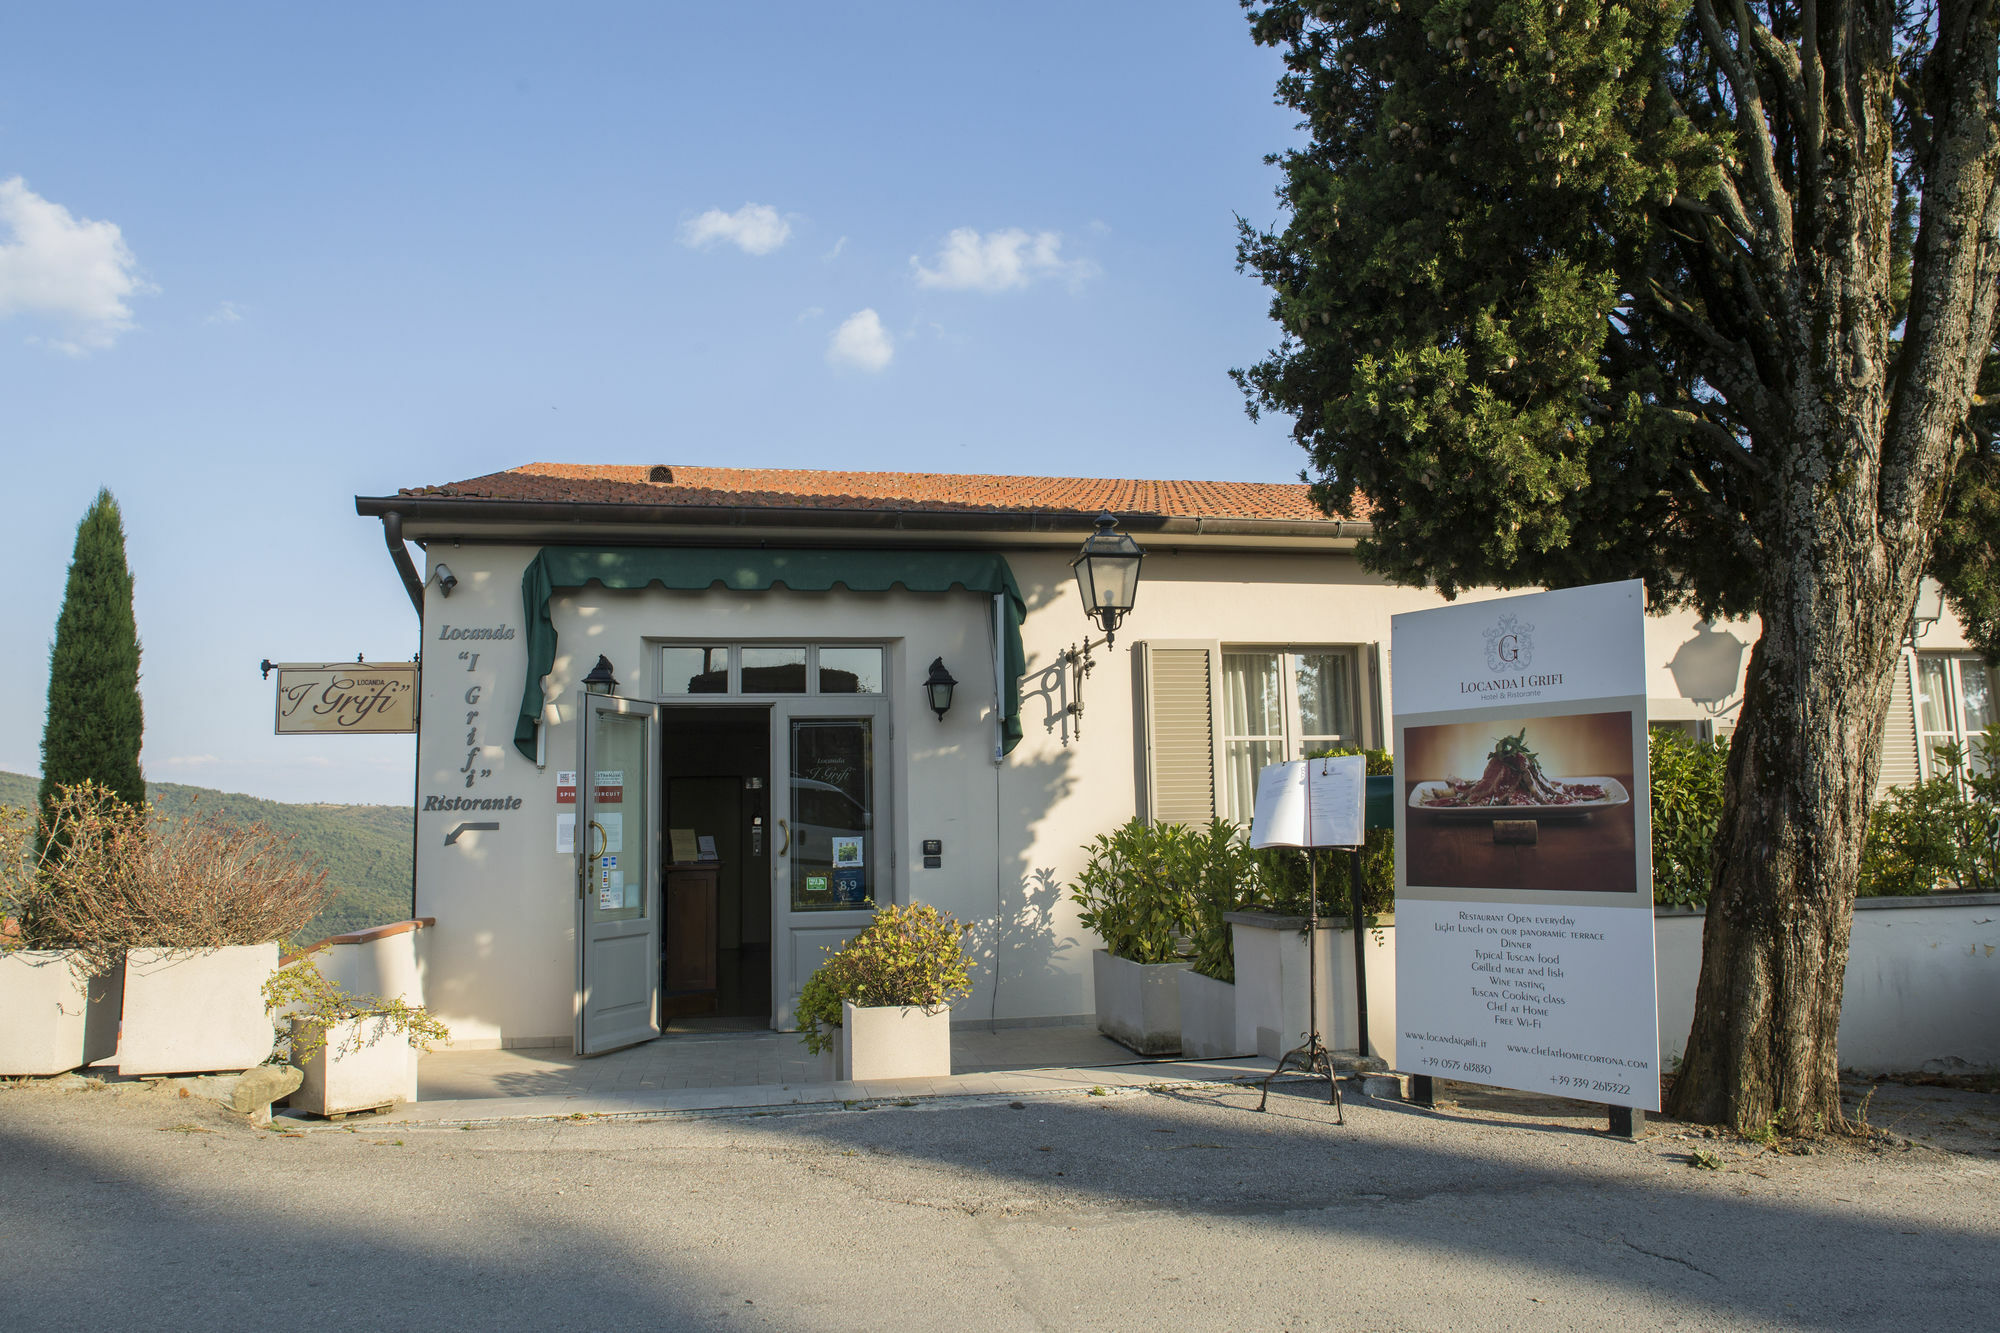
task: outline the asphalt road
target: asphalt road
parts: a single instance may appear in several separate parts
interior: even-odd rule
[[[481,1129],[339,1126],[291,1137],[254,1129],[210,1102],[133,1088],[62,1092],[34,1086],[0,1089],[0,1325],[7,1328],[614,1329],[1073,1328],[1616,1329],[1989,1327],[2000,1298],[2000,1156],[1984,1128],[1994,1097],[1923,1114],[1958,1123],[1954,1150],[1905,1143],[1787,1155],[1661,1125],[1637,1145],[1606,1139],[1575,1105],[1474,1094],[1436,1114],[1351,1099],[1344,1129],[1302,1092],[1254,1115],[1254,1093],[1200,1090],[908,1106],[651,1122],[524,1123]],[[1719,1170],[1686,1165],[1693,1147],[1715,1151]]]

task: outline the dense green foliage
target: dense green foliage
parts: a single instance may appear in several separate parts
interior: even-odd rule
[[[60,786],[94,782],[131,805],[143,804],[146,789],[139,762],[143,733],[143,714],[139,691],[140,650],[133,608],[133,579],[127,564],[121,513],[109,490],[100,491],[78,527],[64,596],[51,649],[39,806],[51,805]]]
[[[1184,957],[1197,912],[1192,892],[1184,873],[1186,825],[1170,823],[1154,825],[1136,817],[1108,834],[1101,834],[1086,846],[1087,861],[1069,890],[1083,926],[1097,934],[1112,955],[1142,964],[1170,963]]]
[[[1943,889],[1978,891],[2000,888],[2000,727],[1990,728],[1974,743],[1974,755],[1953,744],[1940,747],[1939,757],[1948,771],[1908,787],[1894,790],[1871,813],[1863,864],[1863,893],[1883,896],[1924,894]]]
[[[1285,218],[1274,230],[1242,224],[1238,261],[1271,288],[1281,343],[1238,379],[1251,410],[1289,414],[1329,513],[1368,502],[1377,529],[1361,550],[1371,568],[1444,591],[1645,577],[1654,600],[1735,615],[1760,610],[1778,463],[1792,449],[1813,448],[1791,403],[1810,344],[1814,265],[1856,264],[1858,285],[1885,284],[1880,308],[1840,290],[1838,318],[1859,320],[1855,338],[1893,346],[1898,322],[1915,310],[1923,337],[1964,336],[1969,305],[1976,362],[1992,336],[1990,302],[1976,303],[1972,266],[1933,283],[1916,232],[1936,172],[1954,173],[1949,226],[1976,237],[1992,161],[1946,156],[1945,116],[1990,134],[1993,20],[1989,10],[1964,44],[1913,9],[1908,29],[1854,32],[1855,79],[1896,77],[1896,151],[1837,163],[1894,202],[1894,216],[1846,217],[1835,172],[1818,173],[1825,122],[1803,106],[1799,46],[1802,18],[1785,0],[1712,10],[1680,0],[1247,0],[1254,39],[1284,55],[1277,100],[1301,114],[1305,143],[1274,155]],[[1988,402],[1943,382],[1937,407],[1964,421],[1959,476],[1933,565],[1987,652],[2000,651],[1994,560],[2000,493]],[[1882,499],[1935,515],[1951,469],[1883,454]],[[1846,136],[1888,132],[1886,99],[1825,112]],[[1852,253],[1813,252],[1809,226],[1881,229],[1822,238]],[[1947,104],[1952,81],[1969,69],[1975,105]],[[1879,474],[1855,464],[1834,485],[1874,485]],[[1837,374],[1878,374],[1859,354],[1838,363]],[[1763,99],[1746,118],[1736,114],[1745,95]],[[1835,199],[1816,216],[1817,190]]]
[[[842,948],[826,950],[828,956],[804,984],[794,1015],[808,1050],[816,1055],[830,1048],[834,1033],[842,1024],[842,1002],[858,1006],[917,1006],[933,1014],[948,1006],[954,998],[969,993],[972,961],[961,940],[969,928],[927,903],[905,906],[888,905],[878,910],[870,923]]]
[[[304,942],[404,919],[411,915],[412,814],[408,806],[317,804],[290,804],[192,786],[166,783],[149,785],[148,795],[161,815],[178,818],[199,809],[238,827],[260,822],[278,834],[291,837],[300,856],[326,870],[333,898],[299,936]],[[0,806],[28,807],[36,800],[37,780],[0,771]]]
[[[1218,816],[1204,830],[1172,825],[1182,831],[1176,840],[1175,877],[1187,885],[1193,911],[1190,935],[1192,969],[1222,982],[1234,983],[1233,927],[1223,918],[1228,913],[1261,907],[1269,895],[1268,883],[1257,853],[1248,846],[1246,830]]]
[[[1311,873],[1317,873],[1321,916],[1351,916],[1352,855],[1347,849],[1321,848],[1308,854],[1291,848],[1269,848],[1256,852],[1267,886],[1262,910],[1304,916],[1308,906]],[[1392,829],[1366,830],[1362,860],[1363,888],[1361,906],[1365,921],[1372,923],[1394,910],[1394,842]],[[1393,775],[1395,765],[1387,751],[1343,746],[1308,756],[1364,754],[1366,758],[1366,771],[1371,776]]]
[[[1723,806],[1728,744],[1722,741],[1697,742],[1680,731],[1661,728],[1649,732],[1649,756],[1652,830],[1653,891],[1655,904],[1697,907],[1707,904],[1714,865],[1716,835]]]

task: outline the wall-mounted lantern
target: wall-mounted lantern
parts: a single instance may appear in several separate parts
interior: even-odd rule
[[[1940,583],[1929,575],[1921,579],[1907,635],[1907,641],[1912,647],[1942,618],[1944,610],[1944,592]]]
[[[583,685],[587,693],[599,695],[610,695],[617,687],[618,683],[615,678],[613,665],[606,656],[601,654],[596,664],[590,672],[583,680]]]
[[[928,705],[941,721],[952,705],[953,691],[957,681],[951,675],[938,656],[930,665],[928,675],[924,683]]]
[[[1133,607],[1144,553],[1131,536],[1116,530],[1117,519],[1109,511],[1099,513],[1094,530],[1072,562],[1085,611],[1105,633],[1107,646],[1115,642],[1115,631]]]

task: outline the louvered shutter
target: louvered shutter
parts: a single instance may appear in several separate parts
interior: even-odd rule
[[[1145,789],[1141,811],[1153,823],[1179,822],[1204,826],[1216,813],[1216,754],[1217,746],[1215,690],[1220,658],[1219,644],[1151,641],[1140,645],[1143,663],[1145,714]]]
[[[1915,667],[1914,655],[1906,650],[1898,660],[1893,677],[1891,698],[1885,723],[1881,763],[1875,796],[1878,800],[1888,788],[1910,785],[1920,780],[1921,772],[1912,678]]]

